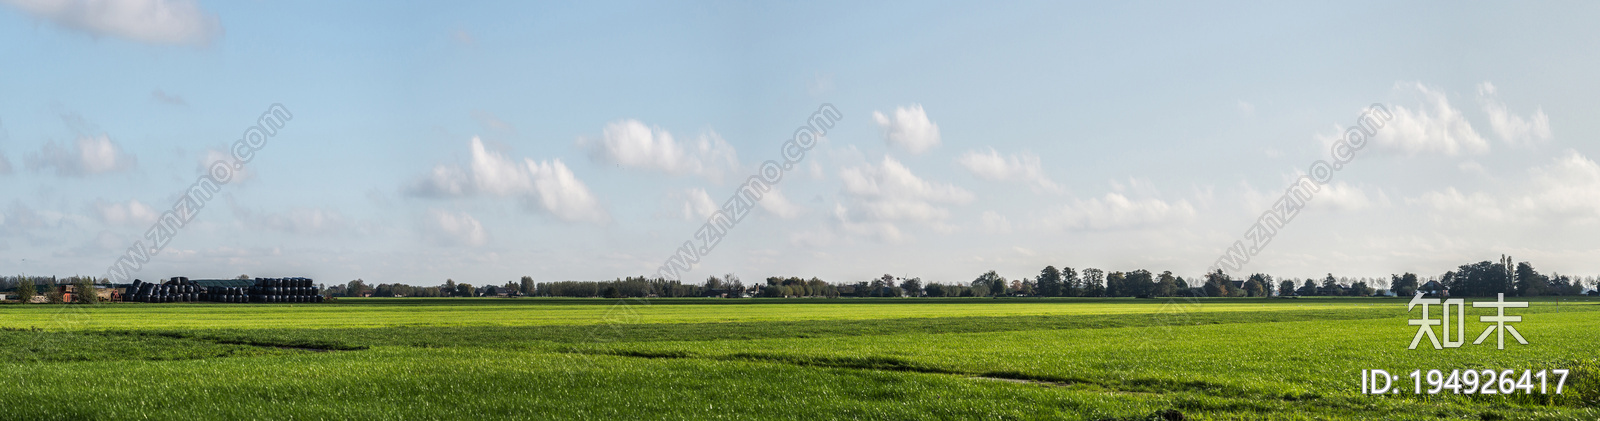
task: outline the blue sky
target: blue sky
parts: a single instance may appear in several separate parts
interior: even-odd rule
[[[100,276],[269,105],[281,102],[295,117],[199,217],[141,271],[139,277],[308,276],[327,282],[500,283],[526,275],[542,281],[648,275],[703,223],[709,203],[722,203],[822,102],[835,105],[845,118],[793,173],[686,278],[734,272],[747,280],[779,275],[855,281],[886,274],[961,283],[991,269],[1011,278],[1034,275],[1045,265],[1200,274],[1313,161],[1327,158],[1327,142],[1374,102],[1388,105],[1398,118],[1243,270],[1287,277],[1439,274],[1459,264],[1511,255],[1549,273],[1600,274],[1600,177],[1597,112],[1600,7],[1591,3],[1116,4],[900,2],[850,3],[397,3],[387,7],[319,2],[5,0],[0,5],[0,179],[0,272]]]

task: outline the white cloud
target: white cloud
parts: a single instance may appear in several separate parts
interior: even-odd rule
[[[991,234],[1009,234],[1012,230],[1011,223],[1006,217],[1001,215],[994,211],[984,211],[980,218],[980,224],[984,232]]]
[[[718,207],[704,189],[696,188],[686,190],[685,204],[683,204],[682,213],[683,218],[689,220],[705,220],[718,210]]]
[[[599,139],[580,138],[578,142],[578,147],[588,149],[594,159],[628,168],[659,171],[670,174],[690,174],[702,176],[712,180],[720,180],[725,171],[737,168],[737,155],[733,147],[714,132],[703,134],[692,145],[682,144],[675,139],[672,134],[658,127],[652,128],[639,121],[630,119],[614,122],[607,125]]]
[[[475,188],[480,192],[500,196],[511,196],[521,194],[531,190],[533,186],[532,176],[522,166],[501,154],[487,150],[484,144],[478,137],[474,137],[470,145],[471,153],[470,169]]]
[[[1367,209],[1387,200],[1385,199],[1375,200],[1369,197],[1365,190],[1360,187],[1350,185],[1342,181],[1338,181],[1321,187],[1307,205],[1313,207],[1344,211],[1355,211]]]
[[[112,225],[123,225],[148,226],[155,222],[161,213],[137,200],[132,200],[126,203],[97,201],[93,206],[96,213],[104,223]]]
[[[426,177],[407,189],[407,192],[413,195],[428,197],[457,197],[473,193],[472,181],[462,169],[454,166],[438,165]]]
[[[1485,112],[1489,117],[1491,127],[1501,140],[1511,145],[1526,145],[1548,140],[1552,137],[1548,116],[1540,108],[1527,118],[1510,113],[1504,103],[1499,101],[1495,98],[1496,88],[1490,82],[1482,82],[1478,88],[1479,97]]]
[[[1079,199],[1070,204],[1060,206],[1038,220],[1044,227],[1052,229],[1086,229],[1099,230],[1137,228],[1191,220],[1196,214],[1195,208],[1185,200],[1170,202],[1158,199],[1131,199],[1119,193],[1108,193],[1104,198]]]
[[[30,156],[28,162],[29,168],[36,171],[46,168],[53,168],[58,176],[74,177],[128,170],[136,166],[136,159],[133,155],[125,153],[116,143],[111,141],[105,134],[97,136],[84,136],[77,139],[74,146],[69,147],[50,142],[44,145],[39,154]]]
[[[426,221],[427,232],[435,241],[442,245],[457,245],[480,246],[487,242],[488,234],[479,221],[465,212],[452,212],[436,209],[430,209]]]
[[[1594,161],[1573,150],[1568,150],[1549,165],[1532,169],[1531,194],[1517,202],[1517,210],[1531,214],[1581,222],[1593,222],[1600,218],[1600,166]]]
[[[857,234],[869,234],[885,240],[898,241],[901,237],[900,230],[893,224],[900,221],[921,222],[943,231],[950,229],[941,222],[948,218],[950,211],[940,205],[969,203],[975,198],[971,192],[949,184],[929,182],[917,176],[898,161],[886,156],[879,166],[868,165],[845,168],[840,173],[845,195],[850,198],[850,206],[837,205],[834,214],[836,221],[847,231]]]
[[[1498,196],[1482,192],[1463,194],[1453,187],[1438,192],[1429,192],[1407,201],[1432,208],[1435,220],[1462,225],[1514,222],[1518,223],[1585,224],[1600,222],[1600,166],[1594,161],[1573,150],[1568,150],[1549,164],[1530,169],[1528,182],[1521,184],[1516,193]]]
[[[1060,192],[1061,188],[1044,174],[1040,158],[1029,153],[1002,155],[991,147],[988,152],[968,151],[956,160],[960,165],[979,178],[991,181],[1023,182],[1033,186],[1037,191]]]
[[[892,117],[878,111],[874,111],[873,118],[883,131],[883,137],[889,145],[903,149],[914,154],[920,154],[926,152],[941,143],[940,135],[938,126],[929,119],[920,104],[914,104],[908,107],[896,107]]]
[[[216,15],[205,11],[193,0],[0,0],[4,3],[67,28],[84,31],[94,36],[112,36],[151,44],[208,45],[223,32]]]
[[[1420,96],[1423,102],[1415,109],[1397,105],[1393,107],[1394,118],[1371,140],[1371,144],[1381,149],[1413,155],[1424,153],[1435,153],[1452,156],[1464,153],[1479,154],[1489,151],[1488,143],[1471,126],[1460,111],[1452,106],[1444,93],[1436,91],[1419,83],[1412,85],[1398,85],[1398,89],[1415,90]],[[1322,139],[1326,145],[1343,133],[1342,129],[1333,135]]]
[[[610,218],[587,186],[575,177],[573,173],[558,159],[538,163],[527,159],[527,165],[534,179],[534,187],[538,202],[545,210],[561,219],[571,222],[590,222],[604,225]]]
[[[589,189],[561,160],[537,161],[525,159],[520,164],[500,153],[488,150],[479,138],[474,137],[470,144],[471,157],[468,169],[445,165],[436,166],[429,175],[407,188],[409,194],[427,197],[461,197],[481,193],[495,196],[522,198],[560,219],[571,222],[591,222],[603,224],[609,220],[609,216]]]
[[[763,209],[782,219],[792,219],[804,212],[804,208],[790,201],[781,191],[774,187],[773,189],[763,194],[761,199],[757,204]]]

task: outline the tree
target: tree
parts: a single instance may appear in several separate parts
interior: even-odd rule
[[[1338,281],[1330,272],[1323,280],[1321,288],[1321,295],[1335,296],[1342,295],[1343,289],[1341,285],[1339,285]]]
[[[455,295],[459,297],[474,297],[474,289],[472,285],[464,283],[459,283],[461,284],[456,284],[456,288]]]
[[[1528,262],[1522,262],[1516,265],[1515,274],[1515,285],[1518,295],[1523,296],[1531,296],[1548,295],[1550,283],[1548,277],[1538,273]]]
[[[1280,297],[1285,296],[1290,296],[1295,295],[1295,283],[1291,280],[1282,280],[1278,288],[1278,294]]]
[[[1077,271],[1070,267],[1063,266],[1060,270],[1062,278],[1060,296],[1079,296],[1083,295],[1084,289],[1083,281],[1079,277]]]
[[[1220,297],[1225,297],[1231,295],[1232,291],[1231,278],[1219,268],[1213,272],[1206,275],[1206,282],[1203,286],[1204,291],[1207,296]]]
[[[1132,295],[1126,281],[1126,274],[1122,272],[1118,271],[1106,275],[1105,284],[1105,295],[1112,297],[1120,297]]]
[[[249,275],[245,274],[242,274],[238,276],[234,279],[244,280],[248,280],[252,279]]]
[[[519,291],[520,295],[529,296],[534,295],[536,288],[536,286],[533,280],[530,276],[523,276],[520,280]]]
[[[974,294],[984,294],[986,293],[997,296],[1005,289],[1005,284],[1006,280],[998,275],[995,271],[991,270],[979,276],[971,284]]]
[[[1314,280],[1307,278],[1303,285],[1296,293],[1303,296],[1311,296],[1318,295],[1318,289]]]
[[[925,287],[926,297],[941,297],[945,296],[945,288],[943,285],[936,283],[930,283]]]
[[[347,295],[354,297],[361,297],[365,291],[369,289],[362,279],[351,280],[347,285]]]
[[[1391,275],[1391,289],[1398,297],[1410,297],[1415,295],[1419,287],[1418,278],[1414,273],[1407,272],[1403,275]]]
[[[1040,296],[1051,297],[1060,296],[1063,289],[1062,273],[1052,265],[1047,267],[1042,270],[1036,281],[1037,290]]]
[[[972,286],[975,292],[984,292],[990,294],[991,296],[998,297],[1006,292],[1007,286],[1007,280],[992,270],[983,274],[972,282]]]
[[[1365,297],[1367,296],[1371,296],[1376,292],[1374,288],[1369,285],[1366,281],[1357,281],[1351,284],[1350,290],[1348,295]]]
[[[911,279],[906,279],[900,284],[900,288],[908,295],[912,297],[918,297],[922,295],[923,291],[920,278],[909,278]]]
[[[1153,295],[1156,286],[1152,274],[1147,270],[1140,269],[1127,273],[1125,284],[1129,291],[1129,295],[1139,297],[1147,297]]]
[[[98,296],[95,289],[92,278],[78,277],[75,288],[77,293],[74,298],[76,302],[90,304],[98,303]]]
[[[1157,296],[1168,297],[1176,295],[1179,288],[1178,283],[1178,278],[1174,277],[1171,271],[1164,271],[1158,278],[1154,294]]]
[[[1256,297],[1262,297],[1269,296],[1271,291],[1271,287],[1273,280],[1271,276],[1266,274],[1257,273],[1251,275],[1246,282],[1245,287],[1247,296]]]
[[[713,275],[707,278],[704,284],[704,288],[708,290],[717,289],[723,288],[723,280]]]
[[[1106,291],[1104,281],[1104,271],[1096,268],[1087,268],[1082,271],[1081,296],[1094,297],[1106,296]]]
[[[30,303],[37,294],[35,282],[25,275],[19,278],[17,286],[17,291],[19,302],[24,303]]]

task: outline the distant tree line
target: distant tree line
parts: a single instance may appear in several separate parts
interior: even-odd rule
[[[1483,262],[1465,265],[1437,277],[1423,279],[1413,273],[1396,274],[1386,278],[1346,278],[1329,274],[1320,278],[1278,278],[1260,272],[1238,279],[1220,270],[1186,279],[1167,270],[1158,274],[1145,269],[1107,272],[1098,268],[1044,267],[1038,275],[1010,281],[990,270],[965,283],[924,282],[921,278],[884,275],[867,281],[832,283],[816,278],[770,276],[762,283],[745,285],[736,275],[711,276],[699,283],[644,277],[630,277],[604,281],[558,281],[536,282],[530,277],[500,285],[475,286],[448,280],[441,286],[419,287],[397,284],[366,285],[361,279],[330,290],[339,295],[434,297],[516,296],[599,298],[692,297],[834,298],[841,297],[990,297],[1013,296],[1044,297],[1251,297],[1412,295],[1428,286],[1448,290],[1452,296],[1490,296],[1503,292],[1510,296],[1583,295],[1586,286],[1595,287],[1600,279],[1539,274],[1528,261],[1512,265],[1508,256],[1499,262]]]
[[[604,281],[536,281],[527,275],[515,282],[477,286],[448,279],[439,286],[415,286],[397,283],[372,285],[361,279],[323,288],[325,294],[343,297],[453,297],[518,296],[607,298],[683,297],[768,298],[907,297],[990,297],[1013,296],[1048,297],[1246,297],[1411,295],[1446,290],[1450,296],[1490,297],[1503,293],[1509,296],[1559,296],[1584,294],[1588,288],[1600,288],[1600,278],[1538,273],[1530,262],[1515,262],[1507,255],[1498,260],[1462,265],[1439,276],[1423,279],[1414,273],[1395,274],[1387,278],[1339,278],[1330,273],[1319,279],[1279,279],[1258,272],[1238,280],[1220,270],[1187,279],[1167,271],[1157,274],[1145,269],[1107,272],[1100,269],[1046,266],[1037,275],[1011,281],[990,270],[967,282],[924,282],[921,278],[886,275],[864,281],[832,283],[816,278],[768,276],[764,283],[744,284],[737,275],[711,276],[699,283],[644,277],[630,277]],[[87,277],[0,276],[0,289],[25,302],[42,295],[52,302],[63,302],[59,286],[72,285],[85,292],[109,281]],[[74,301],[93,302],[95,294],[75,294]]]

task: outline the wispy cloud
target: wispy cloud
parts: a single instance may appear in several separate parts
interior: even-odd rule
[[[960,165],[975,176],[984,180],[1027,183],[1038,191],[1051,192],[1060,192],[1062,188],[1044,174],[1040,157],[1027,153],[1002,155],[991,147],[988,152],[968,151],[956,160]]]
[[[175,106],[186,106],[187,104],[186,100],[182,97],[177,95],[167,93],[160,89],[157,89],[151,92],[152,99],[160,103]]]
[[[1485,112],[1489,117],[1491,129],[1505,142],[1510,145],[1527,145],[1548,140],[1552,137],[1549,119],[1542,108],[1535,109],[1534,113],[1525,118],[1511,113],[1503,102],[1499,101],[1496,95],[1496,88],[1492,83],[1485,81],[1478,86],[1479,97]]]
[[[96,37],[107,36],[122,38],[144,43],[206,46],[222,35],[223,30],[216,15],[201,9],[197,2],[190,0],[0,0],[0,2],[69,29],[82,31]]]

